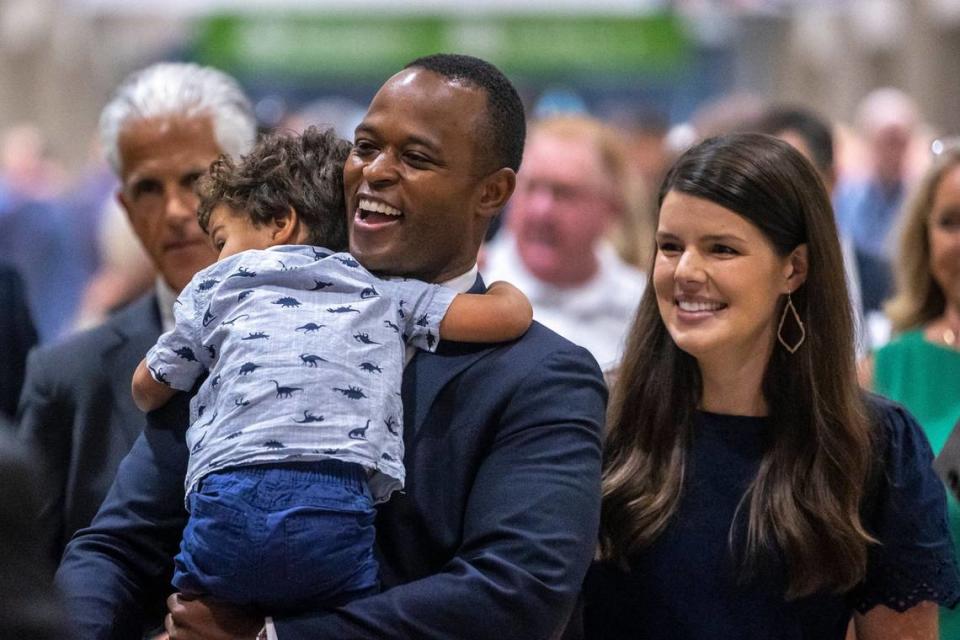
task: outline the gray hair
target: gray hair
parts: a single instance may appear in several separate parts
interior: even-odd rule
[[[199,117],[206,115],[211,117],[215,138],[222,152],[237,158],[250,149],[256,138],[256,121],[251,104],[235,79],[219,70],[190,63],[158,63],[131,74],[119,87],[110,101],[102,111],[99,125],[101,141],[109,164],[118,175],[122,170],[118,142],[122,129],[132,121],[165,116]]]

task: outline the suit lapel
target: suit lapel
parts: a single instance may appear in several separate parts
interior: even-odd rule
[[[417,433],[438,394],[452,379],[496,347],[487,344],[462,343],[441,341],[435,353],[418,351],[404,370],[402,385],[402,397],[404,408],[404,427],[408,441]],[[482,279],[479,275],[468,293],[481,293],[486,290]]]
[[[126,399],[117,405],[140,413],[133,404],[130,392],[130,378],[136,366],[145,355],[147,350],[155,343],[161,332],[161,328],[157,298],[155,294],[150,294],[136,301],[126,308],[115,314],[108,322],[113,330],[115,341],[107,345],[103,353],[103,365],[106,369],[106,375],[110,378],[114,396],[119,399]]]

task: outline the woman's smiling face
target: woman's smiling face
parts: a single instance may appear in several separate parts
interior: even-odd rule
[[[701,366],[707,361],[738,367],[761,357],[764,367],[772,350],[777,328],[780,297],[800,285],[789,282],[792,269],[790,256],[779,256],[760,229],[743,217],[713,202],[671,190],[661,205],[657,234],[657,250],[653,279],[661,318],[677,346],[697,359]]]

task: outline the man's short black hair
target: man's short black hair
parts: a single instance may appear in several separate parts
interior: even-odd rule
[[[524,148],[526,126],[523,104],[514,86],[502,72],[490,63],[472,56],[441,53],[419,58],[407,64],[404,69],[415,67],[431,71],[450,81],[467,83],[486,92],[488,105],[487,124],[479,134],[488,139],[488,144],[480,145],[489,149],[487,154],[495,168],[509,167],[515,171],[519,170]]]
[[[286,133],[265,135],[238,164],[224,154],[211,165],[209,172],[198,183],[199,204],[198,219],[200,225],[206,232],[212,210],[218,205],[225,204],[237,215],[246,216],[256,227],[287,215],[290,208],[294,209],[308,230],[307,242],[337,251],[347,250],[347,220],[342,176],[344,163],[352,145],[336,136],[332,129],[322,130],[310,126],[300,135]]]
[[[755,131],[775,136],[786,131],[793,132],[801,137],[812,154],[812,162],[822,174],[832,172],[834,165],[833,137],[830,126],[827,121],[811,110],[800,107],[786,106],[774,106],[765,111],[757,121]]]

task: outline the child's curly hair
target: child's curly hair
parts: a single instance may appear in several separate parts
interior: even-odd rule
[[[286,215],[291,206],[308,229],[308,243],[321,245],[335,251],[342,251],[347,249],[347,220],[344,198],[342,172],[351,144],[337,137],[332,129],[322,130],[311,126],[300,135],[288,134],[267,134],[236,164],[229,156],[221,155],[211,166],[208,174],[201,178],[197,186],[200,199],[198,210],[199,223],[206,233],[212,209],[224,203],[237,214],[247,216],[256,227]]]

